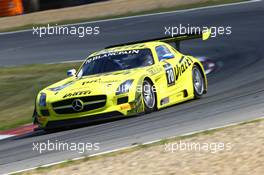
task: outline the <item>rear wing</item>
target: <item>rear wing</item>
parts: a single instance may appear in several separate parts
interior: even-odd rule
[[[200,39],[205,40],[209,39],[209,38],[211,34],[211,30],[206,30],[206,31],[198,33],[186,34],[179,35],[166,37],[152,39],[146,40],[137,41],[125,43],[114,45],[112,45],[108,47],[106,47],[106,49],[123,46],[137,44],[143,43],[156,41],[169,43],[170,44],[174,44],[174,47],[178,50],[180,50],[180,42],[183,41],[195,39],[202,38]]]

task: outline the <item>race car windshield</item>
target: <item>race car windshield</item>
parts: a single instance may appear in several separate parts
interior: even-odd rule
[[[138,50],[130,50],[114,52],[109,52],[91,57],[86,60],[78,74],[78,77],[109,72],[136,68],[148,66],[153,64],[154,63],[152,54],[150,49],[140,49]]]

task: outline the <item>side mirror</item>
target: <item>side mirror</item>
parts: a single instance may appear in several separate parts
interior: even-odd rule
[[[77,75],[76,74],[76,69],[71,69],[67,71],[67,76],[69,77]]]
[[[174,58],[174,55],[170,53],[168,53],[164,55],[161,57],[164,59],[170,59]]]

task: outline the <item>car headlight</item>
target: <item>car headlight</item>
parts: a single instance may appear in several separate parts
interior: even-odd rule
[[[39,105],[43,107],[47,106],[46,105],[46,94],[45,93],[41,93],[39,101]]]
[[[133,80],[127,80],[121,84],[120,85],[117,89],[116,91],[116,95],[124,94],[125,93],[129,92],[129,90],[133,82]]]

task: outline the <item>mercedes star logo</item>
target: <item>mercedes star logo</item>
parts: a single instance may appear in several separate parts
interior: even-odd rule
[[[83,110],[84,106],[83,102],[79,99],[77,99],[72,102],[72,106],[75,111],[79,111]]]

